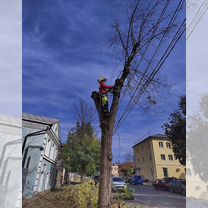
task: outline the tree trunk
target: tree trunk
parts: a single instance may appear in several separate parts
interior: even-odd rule
[[[108,119],[107,122],[108,124],[103,124],[101,128],[102,128],[101,147],[101,162],[100,173],[99,192],[99,196],[98,207],[101,208],[110,208],[111,206],[111,187],[112,167],[112,135],[109,134],[109,121]]]
[[[123,83],[118,79],[115,83],[114,89],[114,93],[112,105],[110,110],[111,114],[111,115],[107,120],[104,116],[102,111],[101,110],[99,93],[95,92],[93,92],[91,97],[92,97],[94,101],[99,115],[101,132],[102,133],[101,138],[101,152],[100,177],[99,188],[98,207],[101,208],[111,208],[111,203],[112,181],[112,141],[114,130],[115,121],[119,103],[120,93]]]

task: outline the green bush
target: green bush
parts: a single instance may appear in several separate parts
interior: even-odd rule
[[[123,192],[117,192],[117,193],[115,197],[116,199],[120,201],[125,200],[133,200],[134,199],[133,190],[127,187],[128,188],[123,189]]]
[[[95,185],[93,181],[89,181],[82,184],[71,186],[63,187],[63,188],[62,192],[57,192],[55,195],[56,199],[63,202],[64,200],[65,202],[65,203],[70,205],[71,208],[95,208],[97,207],[98,193],[98,189]]]

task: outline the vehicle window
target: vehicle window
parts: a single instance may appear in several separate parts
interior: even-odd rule
[[[113,181],[116,182],[123,182],[123,179],[121,178],[113,178]]]

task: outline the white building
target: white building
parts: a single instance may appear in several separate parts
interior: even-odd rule
[[[4,117],[0,116],[0,203],[1,201],[0,208],[18,208],[22,207],[21,203],[22,193],[21,186],[22,186],[20,178],[21,178],[21,168],[22,158],[21,153],[22,141],[21,137],[22,133],[21,129],[21,120],[19,119]]]
[[[23,136],[23,160],[22,164],[23,168],[23,197],[30,197],[35,193],[51,189],[51,188],[55,187],[57,173],[56,166],[56,162],[59,148],[61,144],[60,139],[60,125],[58,120],[41,116],[36,116],[28,114],[23,114],[23,128],[22,132]]]

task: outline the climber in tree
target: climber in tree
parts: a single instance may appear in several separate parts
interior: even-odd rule
[[[107,86],[106,83],[107,79],[102,77],[98,80],[99,85],[100,84],[99,88],[99,92],[101,97],[101,103],[103,111],[106,117],[110,116],[109,110],[108,107],[108,92],[112,92],[113,88],[113,86]]]

